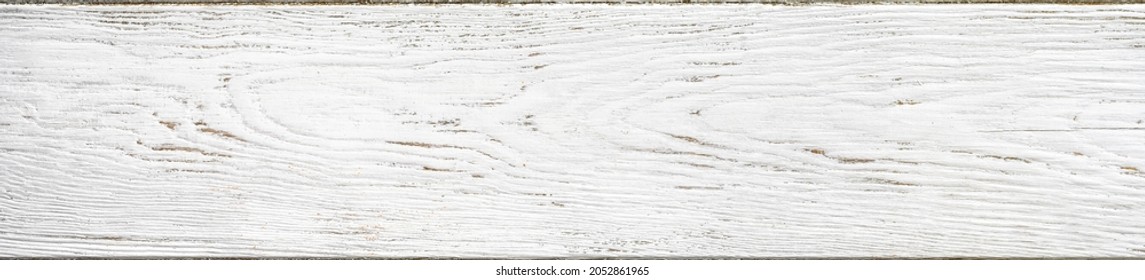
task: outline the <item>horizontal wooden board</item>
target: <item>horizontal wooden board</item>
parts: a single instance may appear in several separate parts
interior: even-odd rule
[[[292,7],[119,6],[115,7],[0,6],[0,257],[213,257],[648,258],[737,257],[768,258],[987,258],[1145,257],[1145,6],[940,5],[936,6],[619,6],[539,5],[511,7],[482,6]]]

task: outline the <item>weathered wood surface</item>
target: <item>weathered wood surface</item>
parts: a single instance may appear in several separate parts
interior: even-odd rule
[[[1145,6],[621,6],[552,6],[222,7],[168,6],[73,7],[0,6],[0,257],[313,257],[1145,257]]]

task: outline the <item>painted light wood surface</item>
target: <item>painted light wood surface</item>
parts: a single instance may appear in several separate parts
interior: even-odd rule
[[[0,6],[0,256],[7,257],[885,257],[1145,257],[1145,6],[942,5],[938,6],[547,6],[300,6],[216,7],[194,6]]]

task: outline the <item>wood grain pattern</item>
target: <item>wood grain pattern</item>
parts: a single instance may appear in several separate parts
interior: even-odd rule
[[[118,7],[0,6],[0,257],[875,257],[1145,257],[1145,6],[942,5],[938,6],[553,6],[487,6],[283,7],[122,6]]]

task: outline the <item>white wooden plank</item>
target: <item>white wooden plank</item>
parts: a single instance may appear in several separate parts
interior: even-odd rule
[[[0,257],[1035,257],[1145,257],[1145,6],[940,5],[936,6],[540,6],[244,6],[0,6]]]

